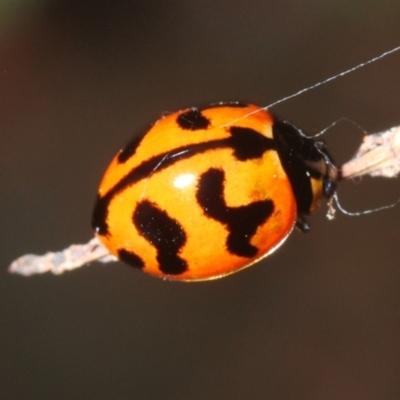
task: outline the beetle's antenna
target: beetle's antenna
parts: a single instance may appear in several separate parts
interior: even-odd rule
[[[395,202],[391,204],[372,209],[369,209],[357,212],[350,212],[343,208],[339,201],[337,193],[336,192],[333,196],[336,206],[339,211],[345,215],[350,216],[360,216],[374,213],[393,208],[400,203],[400,199]]]

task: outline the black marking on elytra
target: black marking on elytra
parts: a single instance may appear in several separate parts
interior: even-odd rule
[[[262,137],[268,140],[263,143],[263,146],[260,146],[260,134],[256,131],[250,128],[234,126],[229,128],[228,128],[232,136],[231,140],[234,151],[234,155],[239,161],[244,161],[261,157],[266,150],[266,145],[269,150],[275,149],[275,145],[273,140]]]
[[[224,198],[224,182],[225,176],[222,170],[211,168],[201,176],[198,186],[198,190],[196,194],[197,200],[206,215],[218,221],[227,226],[228,231],[227,246],[229,253],[244,257],[253,257],[258,253],[258,248],[252,245],[250,241],[259,226],[265,222],[272,214],[274,210],[274,205],[273,201],[268,199],[251,203],[247,205],[236,207],[231,207],[227,206]]]
[[[148,240],[157,250],[157,259],[161,271],[166,274],[173,275],[183,274],[188,268],[187,262],[179,256],[179,252],[186,242],[186,234],[182,226],[176,220],[171,218],[166,212],[158,208],[154,203],[144,200],[138,204],[133,214],[132,220],[140,234]]]
[[[191,109],[180,114],[179,115],[176,120],[180,128],[186,130],[194,131],[203,129],[207,129],[210,125],[210,120],[202,114],[198,108],[191,108]]]
[[[144,136],[145,135],[141,135],[141,136],[133,138],[119,153],[117,158],[118,162],[119,163],[123,163],[127,161],[136,151],[136,150]]]
[[[320,170],[311,167],[312,164],[317,165],[328,160],[334,165],[326,149],[321,142],[317,142],[312,138],[307,137],[303,134],[293,125],[288,122],[275,117],[272,131],[281,163],[290,181],[296,201],[299,214],[309,214],[313,199],[313,194],[310,177],[317,179],[323,179],[325,188],[324,190],[326,197],[333,194],[337,184],[331,180],[328,175],[323,175]]]
[[[210,121],[200,112],[210,109],[223,107],[244,108],[249,106],[249,104],[243,102],[233,101],[231,102],[222,102],[209,104],[206,106],[198,108],[191,108],[190,110],[180,114],[177,119],[179,126],[183,129],[195,130],[200,129],[205,129],[209,127]],[[147,130],[138,137],[133,138],[118,154],[118,162],[122,163],[126,161],[135,153],[137,148],[145,134],[155,125],[153,123]]]
[[[118,258],[122,261],[129,265],[141,270],[145,267],[144,261],[136,254],[132,252],[128,251],[124,249],[119,249],[118,252]]]
[[[114,196],[119,193],[127,187],[164,169],[181,160],[190,158],[195,155],[216,149],[231,148],[235,157],[240,161],[244,161],[260,157],[267,151],[274,150],[275,146],[274,140],[266,137],[254,130],[235,126],[226,128],[231,136],[221,139],[211,140],[204,142],[195,144],[191,144],[177,148],[172,151],[159,154],[148,159],[133,169],[102,197],[98,197],[95,206],[92,218],[92,226],[96,233],[103,235],[108,235],[108,229],[107,220],[108,212],[108,206]]]

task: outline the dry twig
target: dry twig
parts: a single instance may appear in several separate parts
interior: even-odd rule
[[[9,272],[20,274],[26,276],[48,272],[58,274],[81,267],[91,262],[96,261],[105,262],[116,261],[116,258],[110,254],[106,248],[99,242],[97,238],[92,238],[87,244],[81,245],[72,245],[62,251],[54,252],[49,252],[41,256],[29,254],[23,256],[15,260],[9,267]]]
[[[343,179],[349,179],[365,175],[369,175],[373,177],[383,177],[390,178],[397,177],[400,171],[400,126],[396,126],[384,132],[365,136],[363,142],[360,147],[354,158],[341,167],[341,175]]]

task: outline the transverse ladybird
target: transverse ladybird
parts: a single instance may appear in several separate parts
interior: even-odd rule
[[[133,140],[114,157],[101,182],[92,221],[96,235],[112,254],[121,260],[152,275],[167,279],[190,281],[216,279],[249,266],[271,253],[285,240],[295,225],[305,232],[309,227],[304,216],[317,210],[323,198],[330,199],[334,194],[338,178],[338,171],[323,143],[306,136],[292,124],[274,116],[264,109],[255,105],[238,103],[220,103],[201,108],[188,108],[163,117],[141,136]]]

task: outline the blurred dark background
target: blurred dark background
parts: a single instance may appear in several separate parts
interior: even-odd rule
[[[94,265],[59,276],[47,275],[25,278],[7,274],[8,263],[27,252],[41,253],[90,240],[90,219],[97,186],[107,163],[127,140],[165,112],[210,101],[243,100],[266,105],[400,45],[400,1],[260,1],[125,1],[64,0],[30,1],[0,1],[0,199],[2,230],[0,262],[0,399],[271,399],[378,400],[400,399],[400,298],[399,233],[400,207],[359,218],[340,215],[332,222],[327,222],[323,211],[310,219],[312,230],[307,236],[296,231],[275,254],[250,269],[218,281],[194,284],[168,283],[137,272],[122,264]],[[400,52],[278,106],[273,110],[309,132],[316,133],[342,117],[349,118],[371,134],[399,124]],[[342,205],[353,212],[389,204],[400,197],[399,181],[366,179],[342,184],[339,190]],[[339,164],[352,156],[363,134],[353,124],[342,122],[325,136]]]

